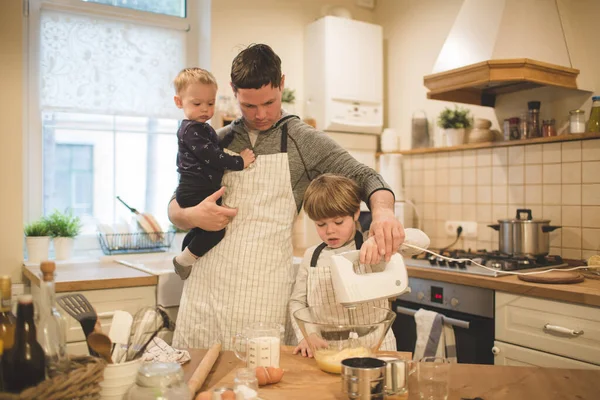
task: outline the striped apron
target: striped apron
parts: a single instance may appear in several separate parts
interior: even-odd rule
[[[348,314],[341,305],[337,304],[331,276],[331,256],[353,250],[357,250],[361,248],[363,241],[362,233],[357,231],[355,235],[355,240],[337,249],[330,249],[324,242],[316,248],[312,256],[307,278],[307,302],[310,306],[329,305],[337,305],[334,315],[320,317],[334,324],[339,323],[351,323],[346,318]],[[368,308],[370,306],[389,309],[390,305],[388,299],[381,299],[364,303],[359,306],[357,310],[357,323],[367,323],[374,320],[374,316],[369,315]],[[387,351],[397,351],[397,345],[395,337],[390,327],[379,349]],[[371,267],[367,265],[360,265],[364,270],[357,271],[357,273],[368,273],[372,272]]]
[[[294,340],[287,306],[295,278],[292,267],[293,250],[291,237],[293,224],[297,211],[292,189],[287,151],[287,125],[282,126],[281,153],[257,156],[254,167],[238,171],[226,171],[222,184],[227,187],[222,204],[238,209],[238,213],[227,227],[224,239],[195,263],[190,276],[184,284],[173,342],[174,347],[209,348],[215,340],[221,340],[224,350],[231,350],[231,338],[237,333],[242,333],[243,328],[254,322],[278,323],[286,328],[285,344]]]

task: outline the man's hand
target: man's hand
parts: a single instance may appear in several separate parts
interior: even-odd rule
[[[395,218],[394,211],[394,198],[392,193],[386,190],[381,190],[374,192],[371,196],[370,201],[372,213],[372,221],[369,232],[369,239],[374,236],[380,256],[385,256],[385,262],[389,261],[392,255],[397,252],[405,237],[404,230],[401,223]],[[367,249],[363,247],[360,253],[360,262],[364,264],[367,257]]]
[[[225,206],[219,206],[216,202],[225,193],[225,187],[221,187],[218,191],[207,197],[202,202],[195,206],[187,208],[181,208],[174,198],[169,205],[169,218],[173,224],[182,229],[191,229],[197,227],[207,231],[218,231],[224,229],[237,213],[237,209],[230,208]]]

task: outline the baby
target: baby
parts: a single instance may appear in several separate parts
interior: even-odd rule
[[[185,118],[181,123],[177,133],[178,146],[177,165],[179,176],[179,183],[175,194],[178,204],[184,208],[194,206],[221,188],[221,181],[225,170],[243,170],[256,160],[252,149],[243,149],[238,157],[225,153],[220,146],[217,134],[207,121],[213,117],[216,94],[218,87],[215,77],[209,72],[200,68],[186,68],[179,73],[174,81],[175,92],[174,101],[177,107],[183,110]],[[202,256],[219,243],[225,235],[225,229],[213,232],[195,228],[190,231],[183,241],[189,245],[173,259],[175,270],[181,279],[187,279],[197,258]],[[221,198],[216,202],[221,206]]]

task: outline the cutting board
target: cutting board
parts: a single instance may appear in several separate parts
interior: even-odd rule
[[[343,395],[341,388],[341,380],[340,375],[329,374],[320,370],[317,365],[314,359],[292,354],[293,347],[286,346],[282,346],[281,351],[280,365],[284,370],[283,380],[276,384],[264,386],[259,389],[259,397],[263,400],[307,400],[307,393],[310,393],[310,398],[317,399],[342,399],[346,400],[349,397]],[[226,386],[233,387],[233,382],[237,369],[234,369],[218,382],[216,386]],[[411,358],[411,352],[398,352],[398,357],[409,359]],[[407,396],[389,396],[385,399],[407,399]]]
[[[555,284],[560,284],[579,283],[584,281],[584,276],[577,272],[571,271],[554,271],[542,274],[526,275],[518,275],[519,279],[524,281],[536,283]]]

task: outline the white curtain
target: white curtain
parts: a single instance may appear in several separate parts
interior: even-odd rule
[[[185,65],[185,31],[156,27],[76,13],[43,9],[41,13],[41,52],[40,56],[41,76],[41,109],[48,110],[179,119],[180,112],[173,103],[173,91],[172,80]]]

